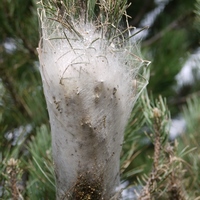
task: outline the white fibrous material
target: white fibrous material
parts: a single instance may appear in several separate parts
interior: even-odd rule
[[[132,48],[117,48],[115,43],[107,41],[101,30],[96,29],[92,23],[74,22],[74,26],[81,37],[77,35],[74,31],[70,31],[59,23],[48,19],[42,19],[42,39],[38,50],[40,62],[40,69],[50,120],[52,136],[52,143],[53,157],[55,168],[55,174],[57,186],[57,199],[81,199],[79,195],[88,195],[92,199],[103,199],[107,200],[116,194],[116,188],[119,184],[119,177],[120,155],[125,127],[135,102],[141,89],[138,89],[139,84],[136,80],[138,71],[143,62],[136,57],[131,55]]]

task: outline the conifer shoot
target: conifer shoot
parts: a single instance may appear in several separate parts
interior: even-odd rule
[[[97,2],[93,0],[83,1],[79,0],[58,1],[48,0],[41,3],[42,7],[39,13],[42,34],[38,50],[40,63],[40,69],[47,106],[49,114],[52,138],[52,147],[57,189],[57,200],[66,199],[101,199],[108,200],[115,196],[117,186],[119,186],[120,176],[120,154],[123,142],[123,136],[126,125],[134,104],[147,82],[140,79],[139,70],[145,61],[139,58],[137,46],[124,37],[130,33],[129,28],[123,33],[119,23],[127,8],[126,1],[120,0],[107,0]]]

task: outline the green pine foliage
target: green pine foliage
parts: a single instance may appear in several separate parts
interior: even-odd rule
[[[185,183],[188,192],[190,197],[195,199],[195,197],[200,196],[199,188],[200,186],[200,163],[199,165],[200,147],[199,143],[200,137],[199,133],[200,127],[199,120],[200,104],[199,95],[194,95],[187,101],[187,105],[184,107],[183,112],[185,120],[186,120],[187,126],[185,133],[180,137],[178,141],[179,143],[179,152],[182,153],[184,149],[188,151],[190,151],[189,152],[185,154],[185,153],[181,155],[182,159],[186,162],[186,167],[185,176],[187,181]]]
[[[29,146],[27,148],[30,154],[30,157],[28,158],[28,162],[24,159],[25,168],[29,173],[29,178],[27,184],[27,196],[31,199],[40,199],[42,196],[42,199],[55,199],[55,193],[56,189],[55,182],[53,167],[53,164],[51,152],[51,140],[49,132],[49,128],[45,125],[40,126],[42,127],[37,128],[36,132],[36,136],[32,136],[32,137],[27,146]]]

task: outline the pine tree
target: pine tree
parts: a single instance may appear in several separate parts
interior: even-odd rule
[[[39,40],[37,8],[38,8],[37,0],[30,0],[24,1],[20,0],[12,1],[2,0],[0,6],[0,86],[0,185],[1,189],[0,194],[0,199],[55,199],[55,179],[53,170],[50,131],[47,110],[42,88],[42,83],[39,72],[38,56],[36,49]],[[162,159],[172,155],[186,161],[169,162],[168,167],[173,173],[173,169],[178,169],[180,173],[176,177],[169,173],[172,181],[180,179],[183,186],[179,181],[177,187],[166,187],[170,182],[154,182],[155,189],[156,193],[152,193],[152,198],[159,193],[164,195],[160,199],[173,199],[173,195],[179,195],[178,191],[182,191],[187,199],[194,199],[199,196],[198,149],[197,139],[198,135],[198,98],[199,84],[198,71],[194,72],[196,80],[193,84],[184,85],[178,92],[172,88],[176,85],[175,77],[190,54],[196,51],[199,45],[199,0],[188,0],[184,1],[176,0],[166,1],[166,5],[148,30],[148,35],[141,43],[143,56],[152,62],[150,68],[150,78],[148,89],[156,98],[160,95],[166,97],[167,105],[173,117],[182,112],[182,105],[188,102],[184,108],[184,114],[188,128],[185,134],[174,143],[173,153],[161,150],[159,167],[166,166]],[[128,181],[128,186],[133,185],[137,188],[147,185],[151,182],[153,159],[153,151],[154,138],[148,139],[144,132],[151,136],[154,129],[153,124],[147,113],[151,113],[155,105],[153,97],[149,99],[151,107],[144,106],[142,98],[138,100],[131,114],[130,120],[125,132],[121,155],[121,181]],[[127,3],[133,3],[126,9],[127,16],[122,17],[122,27],[129,23],[129,27],[135,26],[143,29],[142,22],[148,13],[154,10],[157,5],[156,1],[136,0],[131,0]],[[150,174],[149,178],[141,179],[145,174]],[[92,11],[89,16],[94,20]],[[187,173],[182,173],[185,167]],[[158,173],[161,179],[163,174]],[[195,96],[190,99],[193,92]],[[55,6],[60,7],[59,2]],[[98,8],[95,12],[99,12]]]

